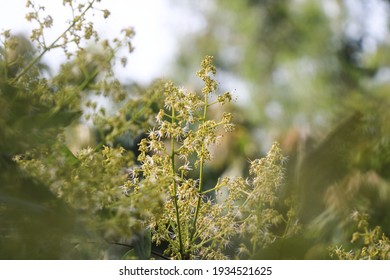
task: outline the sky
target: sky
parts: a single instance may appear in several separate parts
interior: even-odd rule
[[[131,80],[146,84],[152,80],[161,77],[168,78],[170,65],[173,61],[178,48],[178,40],[183,37],[199,31],[203,25],[201,16],[195,12],[187,10],[181,5],[172,5],[172,1],[166,0],[126,0],[102,0],[96,7],[110,10],[111,14],[108,19],[103,19],[100,13],[96,13],[95,17],[91,19],[102,38],[112,38],[119,35],[122,28],[131,27],[135,29],[136,35],[133,40],[135,51],[129,56],[128,65],[125,70],[118,70],[119,79]],[[11,29],[14,34],[21,33],[28,35],[32,25],[24,18],[28,10],[25,5],[27,1],[21,0],[14,1],[0,0],[1,5],[0,14],[0,30]],[[48,36],[54,38],[67,28],[66,21],[69,15],[69,8],[64,8],[61,0],[36,0],[35,2],[45,6],[47,13],[51,15],[54,20],[53,27]],[[49,53],[44,59],[54,70],[65,59],[60,51]],[[50,60],[46,60],[49,55]]]
[[[95,6],[104,9],[109,9],[111,13],[110,18],[104,19],[97,11],[95,17],[89,19],[94,22],[95,26],[102,38],[112,38],[119,35],[122,29],[129,26],[135,29],[136,35],[133,40],[135,51],[130,55],[126,69],[117,68],[117,75],[121,80],[135,81],[142,84],[147,84],[155,78],[164,78],[171,79],[171,72],[181,39],[199,32],[206,27],[206,21],[199,12],[193,9],[189,11],[191,5],[180,5],[180,0],[103,0]],[[364,0],[365,5],[355,5],[357,0],[346,0],[347,5],[349,6],[352,20],[346,30],[352,34],[362,30],[371,34],[372,40],[365,40],[367,51],[375,51],[375,40],[386,37],[386,29],[387,25],[384,4],[377,0]],[[26,0],[11,1],[7,0],[0,0],[1,7],[0,12],[0,30],[11,29],[15,34],[21,32],[28,35],[32,25],[24,18],[28,10],[25,6]],[[54,39],[67,28],[66,20],[70,18],[69,8],[64,8],[61,0],[35,0],[36,3],[46,6],[46,12],[54,18],[54,26],[48,35]],[[65,60],[62,51],[53,51],[43,58],[44,62],[49,64],[54,70]],[[330,13],[337,14],[337,6],[334,1],[323,0],[325,10]],[[236,77],[230,77],[226,79],[245,91],[244,87]],[[88,0],[80,0],[78,2],[85,2]],[[199,1],[203,5],[205,1]],[[362,18],[367,19],[362,22]]]

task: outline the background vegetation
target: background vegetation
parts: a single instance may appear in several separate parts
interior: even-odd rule
[[[181,2],[172,0],[172,5],[188,5],[202,15],[206,27],[197,35],[184,38],[169,81],[155,81],[149,85],[127,84],[117,80],[113,67],[127,62],[121,51],[126,48],[131,56],[133,28],[122,29],[122,38],[107,40],[100,37],[86,17],[91,12],[100,20],[110,16],[109,9],[98,10],[93,2],[63,1],[64,7],[73,11],[68,28],[50,43],[45,36],[54,21],[37,2],[27,1],[27,18],[33,28],[29,39],[4,29],[1,34],[0,97],[0,255],[3,259],[169,258],[182,259],[324,259],[389,259],[389,251],[390,151],[388,46],[388,1],[229,1]],[[67,59],[55,74],[40,59],[54,49],[62,49]],[[382,12],[382,33],[371,27],[376,15],[375,7]],[[234,83],[245,85],[246,92],[235,92]]]

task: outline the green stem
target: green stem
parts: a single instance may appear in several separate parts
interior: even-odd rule
[[[174,198],[174,202],[176,218],[179,242],[179,247],[180,255],[183,260],[184,257],[184,248],[183,244],[181,226],[179,208],[177,194],[178,193],[177,189],[177,185],[175,181],[175,175],[176,171],[175,162],[175,142],[173,136],[171,139],[171,167],[172,171],[173,181],[174,195],[173,193]],[[172,110],[172,114],[171,119],[172,125],[175,121],[175,111],[173,107]]]
[[[202,195],[206,194],[210,192],[217,191],[220,187],[224,186],[220,184],[220,179],[219,177],[217,183],[215,187],[202,192],[201,193]]]
[[[50,46],[44,48],[42,52],[36,57],[27,64],[20,73],[16,76],[14,80],[17,81],[31,69],[43,56],[45,54],[56,46],[57,42],[70,30],[74,27],[76,23],[80,20],[93,5],[95,1],[96,0],[92,0],[87,7],[79,17],[74,18],[72,22],[68,28],[56,39],[50,44]]]
[[[252,253],[252,258],[254,256],[257,248],[257,243],[255,240],[253,243],[252,250],[251,255]]]
[[[199,181],[198,194],[199,194],[196,208],[192,227],[192,231],[190,239],[192,241],[196,231],[196,226],[201,204],[202,198],[203,184],[204,178],[203,180],[204,172],[204,162],[203,155],[205,150],[205,146],[204,141],[202,143],[201,154],[199,170]],[[206,122],[207,115],[208,101],[208,94],[206,94],[205,97],[203,112],[202,125]]]

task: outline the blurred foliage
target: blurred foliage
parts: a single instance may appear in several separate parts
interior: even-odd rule
[[[1,33],[0,72],[0,212],[1,220],[0,233],[1,259],[19,259],[111,258],[109,250],[112,244],[136,239],[137,234],[141,234],[144,229],[142,222],[148,216],[158,212],[161,202],[158,193],[141,193],[131,196],[125,195],[122,186],[127,179],[129,166],[134,164],[133,151],[122,148],[120,137],[130,138],[131,148],[137,150],[135,136],[139,135],[152,123],[153,105],[160,97],[151,89],[147,91],[132,85],[122,85],[115,77],[113,68],[116,63],[126,64],[126,57],[118,57],[117,53],[125,47],[132,51],[131,40],[135,32],[130,28],[122,30],[123,38],[116,38],[111,41],[100,40],[91,22],[86,21],[85,15],[93,10],[101,12],[105,19],[109,11],[95,8],[96,0],[85,4],[74,1],[63,1],[64,8],[71,9],[74,17],[65,31],[51,43],[46,42],[46,33],[53,23],[50,15],[46,15],[44,7],[31,1],[27,1],[27,8],[31,11],[26,16],[29,21],[37,24],[29,39],[7,30]],[[53,75],[40,61],[49,51],[61,47],[69,60],[61,65],[59,72]],[[84,45],[89,39],[94,39],[94,47]],[[121,109],[114,113],[110,113],[114,107]],[[76,51],[69,51],[73,44]]]
[[[74,213],[60,200],[53,195],[40,180],[35,179],[21,169],[12,159],[14,155],[26,152],[31,149],[39,148],[44,142],[49,144],[55,141],[55,136],[62,126],[68,125],[71,121],[79,116],[78,112],[70,111],[65,108],[54,108],[39,101],[39,96],[32,94],[27,88],[19,89],[13,86],[3,83],[0,90],[1,116],[0,145],[1,149],[0,170],[1,185],[0,192],[1,238],[1,258],[22,258],[27,259],[60,258],[63,245],[63,240],[72,230],[75,224]]]
[[[45,99],[45,95],[50,96],[46,80],[34,78],[39,69],[31,69],[29,82],[16,83],[12,80],[25,65],[24,59],[31,59],[33,51],[32,47],[26,39],[19,37],[15,37],[3,32],[4,46],[2,50],[0,89],[0,144],[1,186],[0,190],[1,240],[1,258],[22,259],[60,258],[64,248],[64,240],[68,238],[75,225],[75,213],[62,201],[56,198],[43,183],[22,170],[13,160],[14,155],[25,153],[30,150],[39,148],[46,144],[50,145],[56,142],[56,136],[62,129],[80,116],[80,112],[71,108],[66,104],[60,104],[55,102],[54,98]]]
[[[259,250],[257,258],[329,258],[327,250],[329,244],[347,244],[354,229],[351,213],[357,211],[369,214],[370,227],[380,226],[387,236],[390,232],[389,213],[390,128],[389,123],[389,56],[388,3],[384,1],[314,1],[310,0],[294,1],[279,0],[269,1],[220,1],[180,2],[172,0],[175,5],[183,5],[192,10],[203,26],[202,31],[182,39],[178,59],[172,70],[177,81],[187,81],[195,61],[205,54],[213,54],[223,83],[241,86],[235,93],[238,100],[245,99],[234,108],[236,118],[242,128],[235,134],[233,142],[242,142],[220,156],[234,159],[240,165],[231,164],[237,172],[246,172],[245,159],[257,157],[260,150],[264,153],[275,139],[281,143],[283,151],[288,158],[284,194],[285,199],[297,198],[299,202],[299,217],[304,226],[303,235],[278,242],[265,250]],[[231,172],[231,167],[223,166],[218,173]]]

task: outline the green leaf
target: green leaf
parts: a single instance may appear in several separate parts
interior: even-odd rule
[[[123,255],[121,259],[124,260],[132,260],[137,259],[137,256],[134,248],[128,251]]]
[[[79,160],[69,149],[66,145],[61,145],[61,150],[63,155],[65,156],[68,163],[73,166],[77,165],[80,161]]]
[[[140,235],[138,240],[137,241],[134,245],[135,252],[138,259],[145,260],[150,259],[151,253],[151,232],[149,228],[147,228],[142,235]]]

